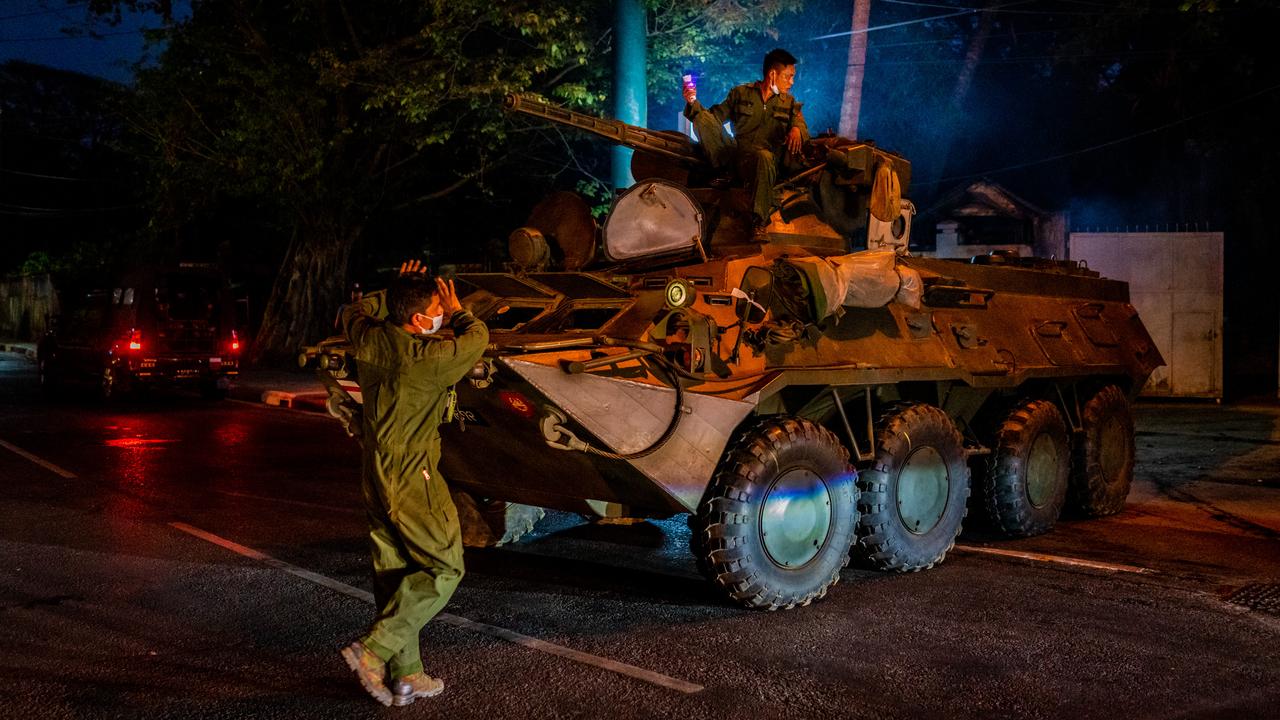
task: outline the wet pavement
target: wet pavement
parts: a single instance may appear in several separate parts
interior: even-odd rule
[[[926,572],[895,576],[850,569],[826,599],[809,608],[777,613],[749,612],[724,604],[695,571],[683,518],[626,526],[594,525],[573,514],[553,513],[517,546],[467,552],[467,575],[448,610],[453,620],[429,625],[422,641],[428,670],[445,678],[445,694],[404,708],[382,708],[363,695],[335,651],[359,633],[373,612],[360,593],[368,588],[355,446],[327,416],[250,402],[212,402],[178,392],[118,405],[38,397],[33,366],[19,355],[0,353],[0,647],[0,717],[98,718],[563,717],[956,717],[1268,717],[1280,700],[1280,618],[1270,600],[1280,582],[1280,407],[1142,403],[1138,408],[1138,470],[1127,508],[1113,519],[1063,521],[1050,535],[1004,542],[971,530],[943,565]]]

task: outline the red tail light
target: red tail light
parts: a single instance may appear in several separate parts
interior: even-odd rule
[[[230,349],[232,353],[238,353],[240,349],[241,345],[239,340],[237,331],[233,329],[231,333]]]
[[[128,344],[128,349],[131,351],[138,351],[142,350],[142,339],[140,331],[133,329],[130,333]]]
[[[533,418],[536,413],[535,406],[526,397],[519,393],[512,391],[499,391],[498,397],[510,411],[519,416],[528,419]]]

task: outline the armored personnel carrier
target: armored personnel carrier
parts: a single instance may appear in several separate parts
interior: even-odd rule
[[[1122,509],[1133,474],[1134,444],[1129,401],[1163,360],[1129,300],[1128,287],[1071,262],[991,255],[963,262],[906,255],[912,209],[899,193],[909,185],[910,163],[869,143],[819,137],[808,150],[809,163],[778,186],[778,206],[765,243],[751,242],[745,191],[707,166],[689,139],[585,116],[522,97],[510,97],[510,109],[586,130],[635,148],[635,186],[621,193],[599,229],[582,200],[566,192],[549,197],[510,238],[511,272],[458,275],[463,300],[490,328],[491,346],[459,391],[459,410],[445,428],[443,470],[456,492],[471,542],[494,544],[515,538],[547,507],[606,518],[659,518],[688,513],[692,552],[700,569],[728,598],[747,607],[773,610],[808,604],[826,594],[850,559],[883,571],[908,572],[932,567],[951,550],[970,505],[994,528],[1012,537],[1045,533],[1066,508],[1089,517]],[[358,435],[357,371],[337,337],[311,349],[332,392],[330,408]]]

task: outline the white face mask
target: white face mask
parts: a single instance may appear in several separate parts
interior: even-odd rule
[[[428,335],[434,334],[442,328],[443,322],[443,315],[432,316],[431,319],[432,323],[430,328],[424,328],[420,326],[416,326],[421,334]]]
[[[770,89],[772,94],[777,95],[781,94],[778,87],[775,83],[770,85]]]

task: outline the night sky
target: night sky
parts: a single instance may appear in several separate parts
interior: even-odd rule
[[[872,5],[861,136],[908,155],[915,164],[915,194],[944,193],[948,184],[991,173],[1052,207],[1070,209],[1082,223],[1200,222],[1218,220],[1199,208],[1163,206],[1159,197],[1145,198],[1140,210],[1119,203],[1109,192],[1096,195],[1058,183],[1066,164],[1050,159],[1144,130],[1106,117],[1077,118],[1070,98],[1052,91],[1053,76],[1036,83],[1034,65],[1042,60],[1026,41],[1047,36],[1062,38],[1115,12],[1104,3],[1061,0],[1027,2],[996,12],[992,37],[961,113],[944,105],[965,49],[966,29],[976,27],[979,15],[960,12],[971,4],[960,0],[875,0]],[[127,14],[119,26],[90,21],[85,2],[62,0],[0,0],[0,60],[17,59],[129,83],[132,65],[147,53],[141,30],[158,24],[158,18]],[[785,46],[801,59],[795,91],[815,132],[837,125],[848,37],[823,37],[848,30],[851,0],[807,0],[804,13],[783,15],[776,22],[776,34],[743,44],[741,55],[690,62],[690,68],[702,72],[700,95],[713,101],[734,85],[757,78],[759,56],[774,46]],[[673,128],[682,103],[673,77],[673,93],[650,96],[650,128]],[[1170,48],[1137,36],[1118,57],[1117,66],[1148,62]],[[932,132],[946,127],[962,139],[945,160],[931,156],[937,144]],[[949,42],[937,30],[941,22],[956,25]],[[179,0],[174,11],[184,15],[189,4]],[[1242,11],[1228,2],[1223,12]],[[1086,66],[1090,57],[1073,60]],[[1185,88],[1189,99],[1199,92]]]
[[[121,24],[113,27],[102,22],[91,24],[86,3],[63,0],[0,0],[0,62],[15,59],[98,76],[124,83],[132,79],[131,64],[145,56],[145,46],[141,29],[157,25],[155,17],[126,15]]]

